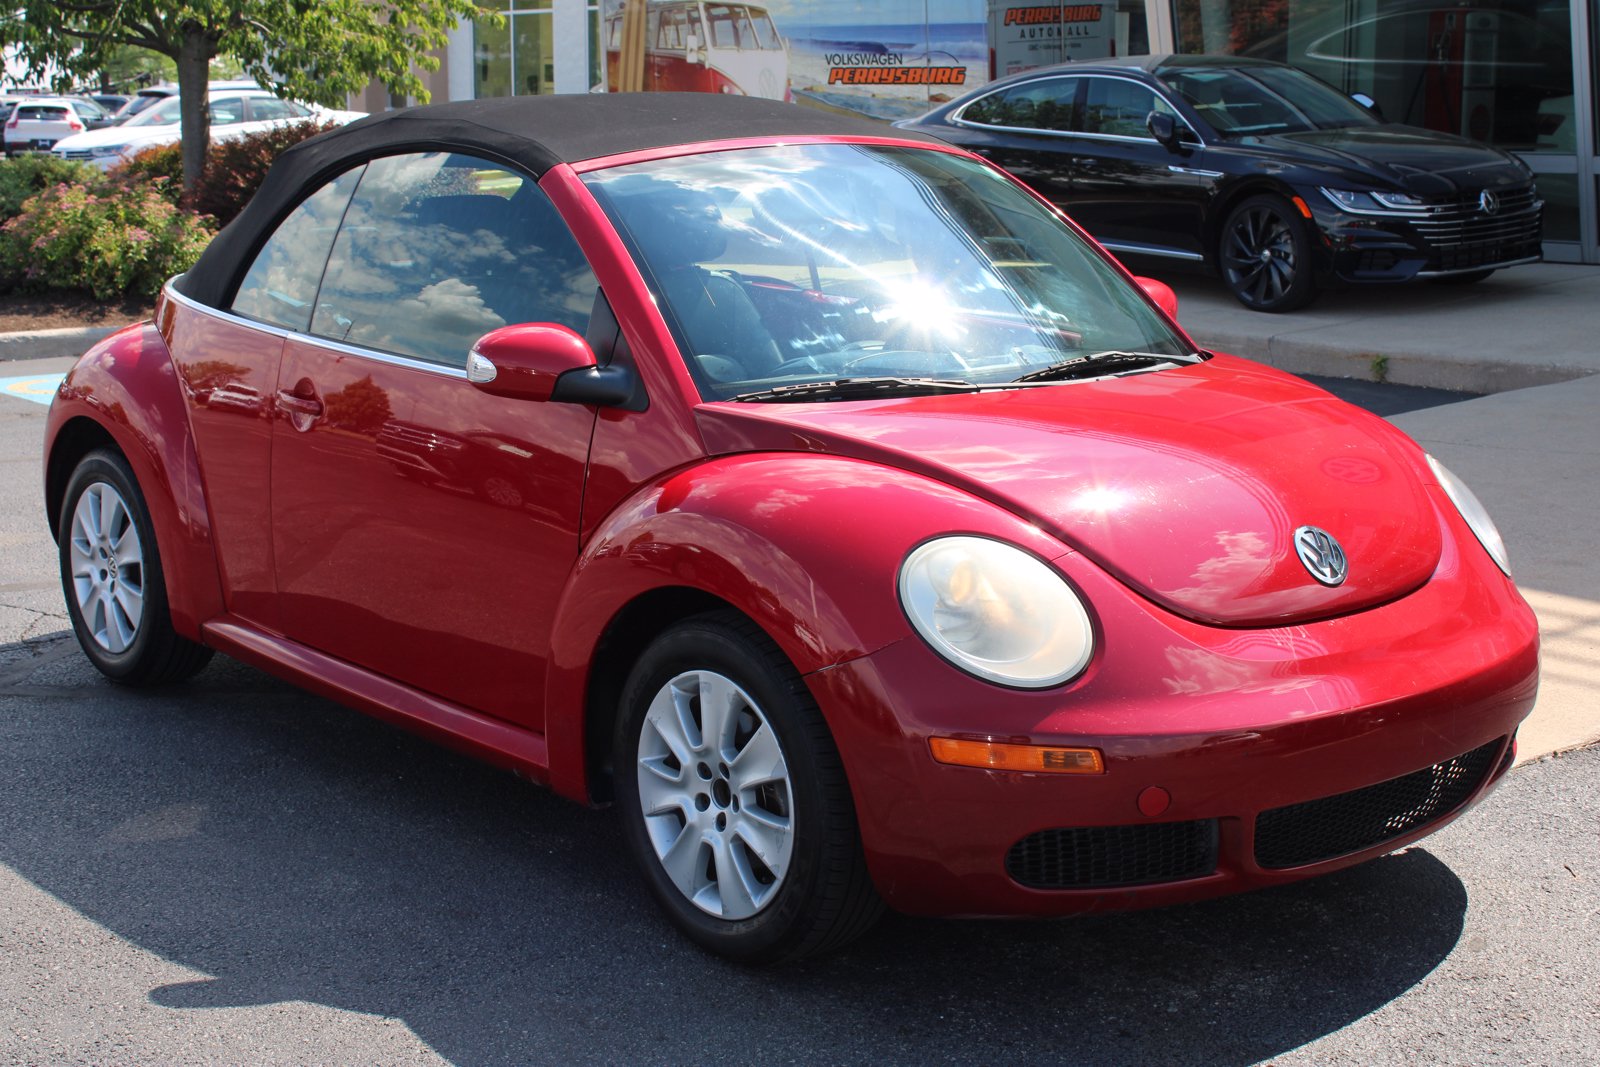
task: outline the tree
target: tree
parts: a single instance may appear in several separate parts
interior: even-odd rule
[[[191,189],[200,177],[210,136],[206,93],[210,61],[221,53],[235,57],[251,77],[280,95],[335,106],[376,78],[393,93],[429,98],[417,70],[435,71],[440,63],[427,53],[444,45],[447,31],[463,19],[500,18],[481,9],[471,0],[181,0],[16,0],[0,18],[0,47],[14,48],[33,77],[47,77],[52,69],[59,86],[94,75],[122,47],[146,48],[176,62],[180,94],[184,186]]]

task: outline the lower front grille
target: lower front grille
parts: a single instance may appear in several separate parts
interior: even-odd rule
[[[1389,781],[1338,795],[1266,811],[1256,818],[1255,859],[1262,868],[1287,868],[1329,860],[1392,840],[1457,810],[1485,780],[1504,739],[1498,739],[1471,752]]]
[[[1033,833],[1014,844],[1006,856],[1006,869],[1011,878],[1025,887],[1041,889],[1075,889],[1120,887],[1186,880],[1213,874],[1217,860],[1217,824],[1215,820],[1120,826],[1052,829]]]

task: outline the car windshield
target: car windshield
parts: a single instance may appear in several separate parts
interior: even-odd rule
[[[138,113],[124,123],[124,127],[153,126],[163,126],[179,123],[181,116],[181,103],[177,96],[166,98],[159,103]]]
[[[1159,72],[1163,81],[1182,97],[1222,137],[1242,137],[1377,124],[1377,120],[1369,111],[1315,78],[1291,67],[1261,66],[1238,67],[1200,67],[1165,69]]]
[[[775,388],[850,378],[929,378],[975,385],[1014,382],[1048,367],[1109,350],[1184,358],[1192,349],[1120,273],[1040,202],[990,168],[950,153],[883,146],[814,144],[717,152],[627,165],[589,174],[584,179],[641,259],[705,400],[724,399]]]

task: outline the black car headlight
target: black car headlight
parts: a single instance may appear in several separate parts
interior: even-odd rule
[[[1422,213],[1426,203],[1419,197],[1406,193],[1370,190],[1350,190],[1322,187],[1319,191],[1339,208],[1352,212],[1366,214],[1381,214],[1414,215]]]

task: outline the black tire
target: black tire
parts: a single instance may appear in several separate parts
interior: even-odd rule
[[[1239,301],[1252,310],[1273,313],[1290,311],[1307,305],[1316,295],[1311,235],[1306,220],[1285,198],[1265,193],[1245,199],[1231,210],[1219,234],[1216,261],[1225,283]]]
[[[164,684],[188,678],[205,667],[213,651],[178,634],[172,627],[159,551],[144,497],[125,459],[115,451],[103,448],[84,456],[69,479],[59,515],[58,556],[64,595],[73,629],[84,652],[97,669],[114,682],[136,686]],[[76,521],[80,501],[93,489],[98,506],[121,501],[116,515],[105,518],[107,538],[120,529],[119,543],[125,545],[129,526],[137,539],[138,563],[99,556],[99,546]],[[124,591],[136,587],[141,609],[131,628],[119,626],[130,619],[127,611],[111,605],[120,579]],[[101,559],[88,573],[75,576],[75,541],[80,559]],[[92,591],[98,581],[114,595],[97,598]],[[79,579],[91,590],[86,603],[80,595]],[[119,636],[97,637],[97,632],[110,635],[112,626],[119,627]],[[86,621],[85,603],[95,618]],[[115,494],[115,500],[105,494],[107,487]]]
[[[1462,286],[1475,284],[1484,281],[1495,273],[1495,269],[1486,269],[1442,276],[1429,279],[1433,284],[1449,286]]]
[[[772,641],[743,615],[729,611],[697,616],[675,626],[651,643],[631,671],[621,699],[615,743],[615,794],[626,840],[653,895],[674,923],[696,943],[714,953],[743,963],[760,964],[792,960],[836,950],[871,928],[883,907],[867,872],[850,790],[840,758],[824,719],[795,669]],[[733,736],[721,751],[702,735],[689,767],[670,755],[654,764],[679,775],[676,783],[662,778],[662,790],[705,790],[688,805],[664,807],[647,824],[641,794],[641,748],[666,749],[648,719],[653,700],[691,677],[730,681],[740,692],[730,719],[753,733],[742,742],[750,747],[762,721],[773,730],[785,774],[781,798],[771,783],[750,791],[740,787],[736,752],[754,751]],[[755,902],[743,889],[726,894],[718,875],[763,869],[773,880],[757,886],[767,896],[748,917],[725,918],[694,901],[670,876],[655,839],[682,836],[687,869],[710,883],[699,893],[727,914],[739,910],[725,901]],[[788,827],[789,851],[777,875],[739,840],[741,811],[745,824],[781,811]],[[696,732],[704,721],[697,696],[689,703]],[[731,869],[740,856],[744,867],[727,873],[717,869],[723,855]],[[729,820],[701,826],[690,819]]]

